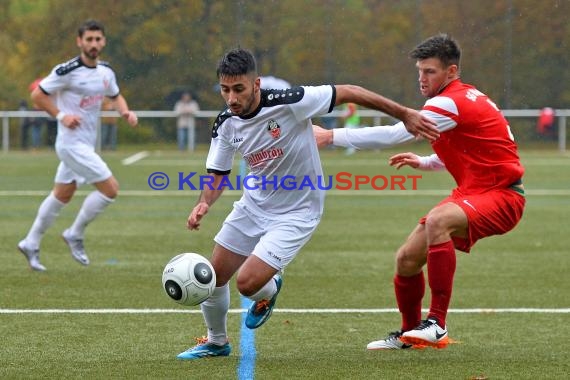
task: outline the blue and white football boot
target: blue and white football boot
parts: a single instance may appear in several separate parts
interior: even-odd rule
[[[276,284],[277,290],[271,299],[267,300],[262,300],[252,303],[248,311],[245,322],[246,327],[250,329],[255,329],[261,326],[269,319],[271,315],[278,295],[282,286],[282,277],[280,274],[276,274],[273,278]]]
[[[181,360],[190,360],[213,357],[222,356],[228,356],[231,352],[231,347],[228,341],[222,346],[211,343],[210,344],[205,336],[201,338],[196,338],[197,345],[177,355],[177,358]]]

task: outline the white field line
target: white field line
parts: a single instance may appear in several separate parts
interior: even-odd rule
[[[322,158],[322,166],[325,168],[337,165],[350,166],[355,168],[366,167],[377,167],[380,169],[385,169],[389,167],[386,164],[388,160],[387,157],[376,157],[378,158],[364,159],[336,159]],[[152,158],[143,162],[138,162],[136,166],[182,166],[195,165],[205,167],[206,157],[205,154],[201,159],[193,158],[179,158],[181,159]],[[549,158],[547,159],[530,159],[522,161],[523,166],[546,166],[550,167],[559,166],[570,166],[570,159],[566,158]],[[236,157],[236,162],[238,161]]]
[[[200,314],[202,310],[196,309],[130,309],[126,308],[124,309],[0,309],[0,314]],[[470,309],[448,309],[449,313],[465,314],[508,313],[529,313],[552,314],[566,314],[570,313],[570,308],[474,308]],[[283,309],[276,308],[273,312],[278,313],[307,314],[369,314],[398,313],[398,309],[394,308],[376,309]],[[230,309],[229,313],[234,314],[245,313],[247,309]],[[427,312],[428,308],[421,311]]]
[[[170,167],[175,166],[188,167],[192,167],[196,166],[204,169],[204,174],[206,170],[206,156],[202,159],[150,159],[138,162],[137,162],[136,166],[143,166]]]
[[[327,196],[445,196],[449,194],[451,190],[330,190],[325,192]],[[167,196],[173,197],[180,196],[188,196],[188,194],[197,193],[199,190],[184,189],[179,191],[171,190],[124,190],[120,191],[121,197],[129,196],[136,197],[142,197]],[[570,189],[533,189],[525,190],[525,195],[530,196],[570,196]],[[6,191],[0,191],[0,197],[21,196],[21,197],[32,196],[47,196],[50,190],[8,190]],[[221,195],[230,196],[238,196],[242,194],[242,190],[227,190]],[[92,190],[78,190],[75,194],[81,196],[89,194]]]
[[[127,166],[137,162],[149,156],[151,154],[147,151],[141,151],[124,159],[121,161],[123,165]]]

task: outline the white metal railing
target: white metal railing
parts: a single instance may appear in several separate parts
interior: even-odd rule
[[[9,151],[10,133],[9,122],[11,118],[36,117],[48,117],[47,113],[40,111],[19,111],[0,111],[0,117],[2,120],[2,150],[5,154]],[[555,116],[558,121],[558,148],[561,153],[566,152],[566,132],[567,118],[570,117],[570,109],[556,109]],[[502,110],[503,114],[509,118],[518,118],[539,117],[541,109],[524,109],[522,110]],[[139,118],[173,118],[178,117],[174,111],[152,111],[140,110],[135,112]],[[382,118],[390,118],[389,116],[380,112],[371,110],[361,109],[359,113],[361,117],[369,117],[373,118],[373,125],[382,125]],[[219,113],[219,111],[198,111],[195,115],[196,118],[215,118]],[[334,111],[325,116],[336,117],[342,117],[343,111]],[[100,116],[117,116],[117,113],[113,111],[103,111]]]

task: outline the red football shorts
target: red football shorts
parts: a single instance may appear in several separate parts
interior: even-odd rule
[[[486,237],[494,235],[501,235],[511,230],[515,227],[522,217],[526,200],[524,196],[517,192],[511,189],[495,189],[482,194],[468,195],[464,195],[455,190],[446,198],[439,203],[438,206],[449,202],[454,203],[461,207],[467,216],[468,222],[468,238],[452,237],[456,249],[463,251],[468,253],[477,240]],[[425,224],[426,215],[419,220],[419,224]]]

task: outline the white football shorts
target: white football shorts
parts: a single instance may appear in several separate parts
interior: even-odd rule
[[[97,183],[105,180],[111,177],[112,173],[108,166],[94,150],[88,146],[84,145],[57,147],[56,152],[61,161],[58,167],[54,182],[67,184],[75,181],[77,185]]]
[[[308,220],[290,215],[276,215],[271,218],[255,214],[238,201],[234,203],[234,208],[225,220],[220,230],[214,239],[216,243],[233,252],[245,256],[253,254],[272,267],[278,270],[283,270],[295,257],[300,250],[309,240],[320,222],[320,218]]]

